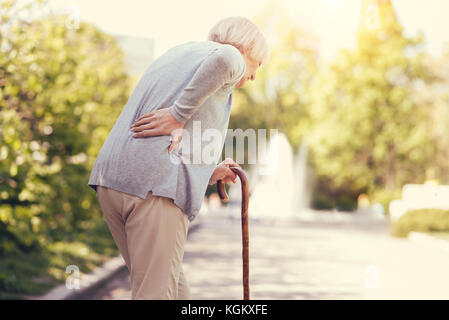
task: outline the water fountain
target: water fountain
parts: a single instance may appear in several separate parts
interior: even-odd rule
[[[303,144],[295,155],[285,135],[281,133],[277,133],[271,137],[267,152],[259,156],[257,165],[253,165],[248,172],[250,189],[249,215],[252,218],[268,220],[287,220],[300,217],[309,204],[310,192],[307,187],[307,146]],[[240,184],[231,185],[229,192],[230,197],[235,205],[239,205],[240,201]],[[239,214],[234,205],[228,208],[228,215],[236,216]]]

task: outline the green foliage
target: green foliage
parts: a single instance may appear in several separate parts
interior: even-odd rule
[[[100,148],[127,98],[128,92],[128,79],[123,68],[123,55],[113,39],[88,23],[81,23],[78,29],[68,28],[65,23],[65,17],[51,15],[35,20],[24,20],[17,13],[19,1],[0,1],[2,8],[0,35],[0,91],[0,226],[0,256],[26,254],[49,246],[56,241],[72,241],[79,236],[79,230],[85,230],[90,221],[101,216],[94,193],[87,185],[90,169]],[[26,9],[33,16],[39,16],[40,7],[32,6]]]
[[[313,194],[312,199],[312,207],[318,210],[328,210],[334,208],[341,211],[354,211],[357,207],[357,200],[358,194],[354,193],[354,192],[350,185],[342,186],[337,190],[330,188],[332,185],[331,181],[325,179],[317,180]]]
[[[329,210],[335,208],[335,200],[328,195],[327,193],[317,190],[317,191],[313,193],[312,203],[312,207],[318,210]]]
[[[432,137],[433,142],[434,154],[432,162],[427,165],[426,171],[429,179],[433,179],[437,180],[442,184],[449,184],[449,163],[447,160],[449,157],[449,137],[447,129],[449,126],[449,93],[448,89],[449,81],[449,44],[448,42],[445,52],[442,56],[435,57],[430,53],[426,55],[426,65],[431,69],[437,80],[424,86],[416,91],[415,98],[422,104],[428,105],[430,110],[430,120],[427,125],[426,129]]]
[[[449,210],[429,209],[423,209],[421,210],[416,210],[410,211],[401,216],[392,226],[392,230],[391,231],[392,235],[400,237],[407,237],[408,233],[413,231],[416,232],[438,232],[449,231]]]
[[[342,50],[337,58],[329,65],[323,67],[309,88],[312,125],[307,140],[318,179],[324,187],[318,190],[333,198],[337,195],[345,194],[345,198],[350,197],[354,203],[360,193],[367,193],[376,200],[385,200],[376,198],[381,190],[385,190],[390,194],[396,193],[406,183],[423,183],[426,179],[426,169],[432,161],[434,154],[434,142],[427,129],[430,111],[428,104],[418,102],[414,96],[420,84],[430,83],[432,78],[423,61],[421,37],[411,38],[405,37],[389,2],[385,2],[380,12],[380,23],[377,29],[360,29],[357,46],[356,50]]]

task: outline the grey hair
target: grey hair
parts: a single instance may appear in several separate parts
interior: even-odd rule
[[[266,64],[270,56],[268,43],[263,33],[257,25],[247,18],[240,16],[232,16],[223,19],[216,23],[210,30],[207,37],[207,40],[235,46],[239,51],[262,64]]]

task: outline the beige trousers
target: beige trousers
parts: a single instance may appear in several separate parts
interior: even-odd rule
[[[132,299],[190,299],[190,291],[182,267],[182,262],[189,223],[187,215],[183,213],[181,209],[175,205],[172,199],[164,197],[154,196],[150,191],[145,199],[97,185],[97,196],[106,221],[116,244],[127,265],[130,275]]]

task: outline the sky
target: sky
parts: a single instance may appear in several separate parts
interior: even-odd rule
[[[154,58],[158,57],[171,47],[183,42],[195,40],[205,40],[208,31],[216,22],[225,17],[233,15],[241,15],[251,18],[260,11],[268,0],[157,0],[50,0],[50,7],[56,11],[78,15],[81,20],[92,22],[107,33],[128,35],[155,39],[155,47]],[[359,22],[361,9],[361,0],[276,0],[276,3],[282,3],[298,26],[318,36],[320,40],[318,47],[322,56],[326,59],[332,59],[340,48],[352,48],[355,44],[355,37]],[[449,0],[392,0],[393,5],[406,33],[413,36],[419,31],[424,32],[428,50],[437,55],[441,53],[445,43],[449,43],[449,19],[445,18],[449,10]]]

